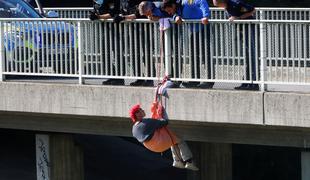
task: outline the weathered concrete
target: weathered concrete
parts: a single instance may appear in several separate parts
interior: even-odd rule
[[[169,113],[169,118],[171,119],[191,121],[209,122],[226,123],[251,124],[263,124],[263,102],[262,100],[263,94],[259,92],[226,91],[220,90],[210,90],[212,91],[192,89],[190,90],[186,89],[178,90],[169,90],[170,96],[169,100],[167,102],[167,110]]]
[[[299,127],[310,127],[310,94],[305,94],[285,93],[265,93],[264,101],[265,108],[264,106],[265,116],[265,124],[268,125],[284,126]]]
[[[196,163],[200,170],[199,172],[194,172],[192,171],[187,174],[187,179],[190,180],[232,180],[232,144],[210,143],[206,143],[190,142],[189,144],[195,156]]]
[[[128,110],[134,103],[140,103],[145,107],[147,111],[154,97],[154,88],[143,88],[103,86],[72,85],[64,84],[11,83],[0,83],[0,110],[5,111],[30,112],[56,114],[67,114],[112,117],[128,117]],[[263,124],[262,93],[258,92],[218,91],[174,89],[169,91],[171,97],[167,102],[167,110],[171,119],[185,121],[208,122],[235,123],[246,124]]]
[[[204,90],[190,89],[169,89],[170,98],[166,103],[170,119],[170,127],[186,140],[206,142],[252,144],[301,147],[310,147],[309,110],[309,99],[310,95],[306,94],[248,92],[243,91]],[[127,136],[131,136],[131,125],[128,115],[128,110],[133,104],[138,103],[145,107],[147,112],[154,97],[154,88],[99,86],[56,84],[22,83],[0,83],[0,128],[34,130],[56,132]]]
[[[310,179],[310,170],[309,172],[310,166],[310,152],[301,152],[301,176],[302,176],[301,180],[306,180]]]
[[[50,140],[51,174],[51,179],[54,180],[84,180],[84,165],[83,152],[82,148],[75,144],[72,135],[64,134],[50,134]]]

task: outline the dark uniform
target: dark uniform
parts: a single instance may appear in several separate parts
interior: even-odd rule
[[[143,1],[141,0],[120,0],[120,14],[125,15],[135,14],[137,19],[142,17],[139,13],[138,9],[138,5]]]
[[[241,16],[246,13],[253,11],[255,8],[253,6],[243,2],[244,1],[236,0],[227,0],[227,6],[226,11],[229,17],[232,16],[240,17]],[[247,17],[249,18],[244,18],[247,19],[254,19],[254,17],[252,16]]]
[[[110,14],[112,18],[113,16],[114,18],[115,14],[119,14],[119,3],[117,3],[117,1],[110,0],[106,0],[102,2],[104,3],[94,2],[93,3],[93,11],[90,15],[90,19],[93,20],[98,19],[97,15]]]
[[[94,12],[97,15],[110,14],[111,17],[114,18],[120,15],[126,15],[135,14],[137,19],[142,17],[139,13],[137,8],[140,2],[143,2],[140,0],[120,0],[116,1],[112,0],[104,0],[102,4],[94,2],[93,4]]]
[[[247,50],[246,55],[246,59],[245,63],[246,67],[245,78],[247,80],[253,80],[253,81],[257,80],[256,73],[256,66],[255,51],[256,53],[255,44],[255,25],[248,25],[246,24],[242,26],[245,28],[245,32],[244,37],[242,33],[240,38],[244,38],[246,48]],[[251,12],[256,8],[240,0],[227,0],[227,4],[226,11],[228,17],[234,16],[236,17],[240,17],[246,13]],[[258,85],[256,84],[243,84],[240,86],[235,88],[238,89],[249,89],[258,90]],[[248,17],[242,19],[254,19],[253,15]],[[251,39],[249,39],[249,34],[250,32]],[[251,59],[251,65],[250,62],[250,57]],[[242,43],[242,39],[240,40]],[[251,48],[251,52],[250,54],[250,50]],[[251,40],[251,42],[248,41]]]
[[[112,37],[112,47],[107,47],[109,52],[107,53],[113,52],[113,56],[110,57],[107,64],[109,70],[111,67],[111,62],[113,65],[113,72],[108,71],[108,75],[117,76],[126,76],[126,68],[132,67],[132,64],[128,64],[128,58],[138,56],[131,52],[134,52],[134,48],[129,48],[127,52],[124,52],[125,46],[125,41],[132,44],[134,42],[131,42],[128,35],[126,36],[129,32],[122,31],[121,35],[119,29],[123,24],[117,25],[119,24],[109,23],[108,25],[110,33],[109,32],[110,40]],[[105,1],[101,4],[94,3],[94,13],[97,15],[110,14],[111,18],[113,18],[115,23],[118,23],[124,20],[126,15],[130,15],[134,14],[136,18],[141,18],[137,8],[141,0],[103,0]],[[121,79],[110,79],[102,83],[105,85],[123,85],[125,80]],[[130,28],[134,24],[129,23],[127,27]],[[133,47],[128,45],[127,43],[127,47]],[[128,28],[122,28],[125,30]],[[136,37],[133,35],[132,33],[132,37]],[[125,38],[129,38],[126,41]],[[122,49],[123,53],[120,53]]]

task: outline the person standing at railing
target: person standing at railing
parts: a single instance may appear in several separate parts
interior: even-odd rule
[[[107,19],[108,19],[112,18],[116,16],[120,13],[119,7],[120,5],[119,1],[107,0],[93,0],[93,7],[94,9],[92,13],[91,11],[89,16],[90,20]],[[110,75],[116,75],[115,70],[116,72],[114,65],[112,69],[110,69],[113,58],[112,58],[113,56],[115,61],[120,60],[112,53],[116,50],[114,50],[111,53],[109,49],[114,49],[115,46],[115,43],[118,44],[118,42],[112,41],[111,43],[111,47],[104,47],[108,49],[106,52],[108,53],[108,59],[105,60],[108,62],[103,64],[107,64],[107,72],[105,72],[105,74]],[[108,79],[101,84],[105,85],[124,85],[124,79]],[[111,27],[110,32],[111,30],[112,34],[108,34],[113,40],[115,36],[115,38],[118,39],[118,33],[114,34],[115,30],[114,29],[115,27],[117,32],[118,27],[113,25],[109,26]],[[121,64],[119,63],[114,63],[117,64]],[[122,73],[124,74],[124,70]],[[119,67],[116,68],[120,69]]]
[[[162,4],[155,4],[154,2],[148,1],[144,1],[140,3],[138,8],[140,15],[146,16],[149,19],[153,21],[157,21],[161,18],[169,17],[169,13],[168,15],[165,11],[162,11],[160,5]]]
[[[209,6],[206,0],[185,0],[179,1],[179,3],[175,0],[163,0],[163,10],[167,12],[168,14],[172,16],[177,24],[181,24],[183,20],[189,19],[193,20],[194,19],[199,19],[203,25],[208,25],[208,20],[210,13]],[[199,63],[199,54],[205,54],[204,52],[200,52],[200,50],[204,50],[203,46],[207,46],[207,51],[208,57],[202,57],[203,61],[207,61],[208,71],[207,78],[212,80],[211,70],[212,66],[210,54],[210,43],[209,26],[201,26],[195,25],[190,27],[189,31],[190,35],[189,41],[189,45],[193,48],[195,43],[203,48],[197,48],[188,53],[190,54],[191,78],[201,78],[200,66],[203,62]],[[181,87],[190,88],[199,88],[208,89],[213,87],[214,82],[202,82],[204,83],[196,82],[182,82]],[[205,36],[207,39],[208,45],[203,44],[199,44],[199,38],[204,39]],[[204,28],[206,28],[206,34],[203,33]]]
[[[115,23],[118,23],[122,21],[127,19],[128,20],[139,18],[141,18],[137,9],[138,4],[143,1],[139,0],[93,0],[93,6],[94,10],[90,13],[89,17],[91,20],[102,19],[113,19]]]
[[[89,15],[90,20],[104,19],[108,19],[113,17],[114,16],[118,13],[117,8],[118,4],[116,2],[109,0],[93,0],[93,10]]]
[[[165,12],[161,10],[161,2],[153,3],[155,2],[147,1],[143,1],[139,4],[138,8],[140,15],[147,17],[149,20],[153,21],[157,21],[161,18],[169,17],[169,15]],[[151,61],[149,64],[148,62],[147,72],[152,72],[155,76],[156,72],[155,61]],[[135,82],[130,85],[136,86],[139,86],[144,82],[141,80],[139,80]],[[141,75],[141,71],[139,68],[138,70],[134,72],[137,73],[139,75]],[[147,43],[152,41],[151,39],[144,41]],[[147,65],[147,63],[144,62],[145,65]],[[146,37],[149,38],[153,38],[151,37]],[[148,44],[147,47],[150,47]],[[152,66],[153,68],[150,67]]]
[[[255,7],[242,1],[243,0],[213,0],[213,3],[215,6],[225,8],[227,14],[230,21],[239,20],[245,20],[254,19]],[[256,68],[255,47],[255,25],[251,25],[245,24],[244,26],[243,24],[245,34],[244,32],[245,45],[247,50],[245,63],[246,67],[246,80],[251,80],[255,81],[257,77],[256,72]],[[259,88],[258,84],[248,83],[244,83],[234,89],[241,90],[259,90]],[[250,65],[249,56],[251,59],[251,63]],[[249,40],[249,32],[251,37]]]
[[[156,73],[155,65],[155,61],[146,62],[147,60],[146,55],[144,55],[141,61],[138,57],[136,61],[135,58],[133,64],[139,64],[137,68],[135,65],[133,67],[133,73],[137,76],[143,76],[142,74],[143,70],[142,71],[141,65],[144,64],[146,71],[144,72],[144,76],[150,77],[154,76]],[[144,9],[147,7],[155,7],[155,5],[153,2],[145,1],[141,1],[137,7],[137,11],[141,17],[146,18],[146,17],[150,18],[147,14],[143,13],[141,13],[143,9]],[[139,29],[135,29],[139,32],[141,38],[143,39],[142,42],[146,43],[146,46],[144,47],[150,47],[148,43],[151,42],[151,37],[144,35],[148,34],[151,29],[149,27],[145,27],[144,30],[145,31],[139,31]],[[130,86],[154,86],[154,84],[152,80],[139,80],[139,79],[135,81],[131,83],[130,82]],[[147,48],[144,50],[146,50],[149,52],[145,54],[151,53],[151,50]],[[153,20],[158,20],[156,19],[150,19]],[[142,46],[142,45],[143,44],[139,45]]]
[[[132,20],[138,18],[142,18],[138,12],[137,7],[142,0],[116,0],[118,1],[112,0],[94,0],[94,12],[90,14],[90,20],[103,19],[108,19],[112,18],[114,23],[119,23],[124,20]],[[126,76],[126,71],[127,63],[123,57],[123,54],[119,54],[118,56],[114,55],[115,62],[116,66],[114,66],[112,75],[121,76]],[[119,33],[119,26],[112,25],[113,30],[109,30],[112,32],[112,38],[118,39],[112,43],[113,50],[116,42],[117,49],[121,49],[121,44],[119,44],[121,37]],[[124,85],[124,79],[109,79],[101,84],[105,85]],[[129,52],[129,56],[138,56],[138,54],[134,54],[134,55]],[[148,83],[151,85],[153,84],[152,80],[151,82],[148,81],[144,84]],[[108,67],[110,67],[110,61],[108,61]],[[139,46],[134,48],[139,49]],[[132,44],[134,42],[128,42]],[[120,66],[123,65],[123,67]]]

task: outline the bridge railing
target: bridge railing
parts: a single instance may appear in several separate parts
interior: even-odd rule
[[[310,8],[276,8],[258,7],[257,9],[256,7],[255,19],[268,20],[310,20]],[[60,7],[56,7],[58,8],[44,8],[44,12],[50,11],[54,11],[58,13],[59,14],[59,18],[88,18],[89,13],[94,8],[90,7],[66,8]],[[210,7],[210,19],[227,19],[227,16],[224,9],[222,8]]]
[[[1,54],[2,70],[4,74],[34,75],[47,74],[51,74],[59,76],[76,76],[78,72],[78,64],[79,59],[78,52],[78,21],[69,21],[33,19],[0,19],[1,39]]]
[[[165,56],[168,58],[167,62],[172,62],[171,68],[169,72],[176,80],[183,81],[189,80],[217,82],[250,82],[266,84],[309,84],[310,56],[309,50],[310,46],[309,40],[310,22],[306,21],[260,21],[256,20],[252,21],[240,21],[232,23],[225,20],[210,20],[210,24],[206,26],[201,25],[199,21],[188,21],[181,26],[174,25],[169,35],[171,47],[171,56]]]
[[[68,8],[62,7],[58,7],[56,8],[43,8],[43,10],[45,13],[49,11],[54,11],[58,13],[60,19],[61,18],[79,18],[77,19],[84,18],[88,18],[89,14],[89,12],[93,10],[93,8],[91,7],[80,7]],[[37,11],[39,10],[37,9],[36,9]]]
[[[0,74],[2,79],[7,75],[76,77],[82,83],[84,78],[110,78],[133,79],[147,79],[154,80],[167,74],[171,75],[172,79],[178,81],[222,82],[235,83],[253,82],[259,84],[309,84],[310,78],[309,74],[310,62],[309,44],[310,21],[266,20],[253,20],[249,21],[239,20],[232,22],[225,20],[210,20],[209,25],[201,25],[200,21],[188,20],[182,25],[172,24],[171,28],[163,32],[159,32],[159,23],[146,20],[138,20],[116,24],[110,20],[102,21],[91,21],[83,19],[0,19]]]

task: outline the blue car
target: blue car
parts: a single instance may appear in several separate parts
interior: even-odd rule
[[[71,23],[59,21],[39,21],[44,17],[41,15],[32,7],[26,2],[22,0],[0,0],[0,18],[6,18],[6,19],[2,21],[4,47],[5,51],[5,70],[9,72],[34,73],[54,73],[71,74],[76,72],[76,63],[71,62],[77,57],[77,42],[75,42],[77,31]],[[35,18],[34,20],[16,19],[17,18]],[[15,19],[9,20],[7,18],[13,18]]]

